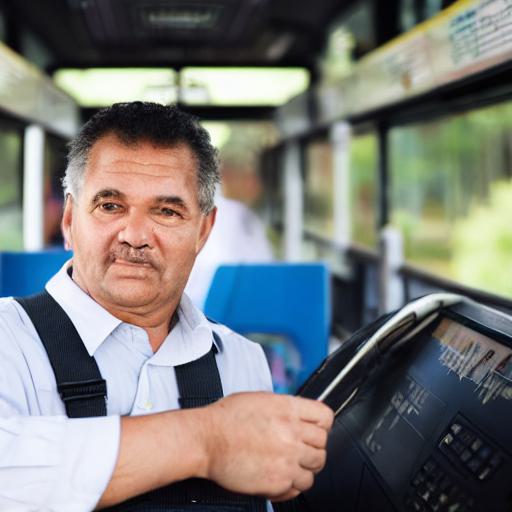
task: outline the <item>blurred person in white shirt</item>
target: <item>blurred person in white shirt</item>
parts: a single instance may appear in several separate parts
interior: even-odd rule
[[[223,264],[252,263],[265,263],[273,261],[273,254],[271,245],[266,235],[264,224],[254,212],[242,202],[224,197],[219,187],[215,197],[217,212],[215,224],[206,243],[196,259],[195,263],[186,286],[185,292],[195,305],[202,310],[212,281],[217,268]]]

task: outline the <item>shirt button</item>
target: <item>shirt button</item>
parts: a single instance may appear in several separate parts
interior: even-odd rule
[[[152,402],[148,401],[144,404],[144,409],[146,410],[150,410],[154,407],[153,406]]]

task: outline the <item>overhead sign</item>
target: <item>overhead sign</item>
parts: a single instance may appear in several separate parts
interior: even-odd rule
[[[460,0],[436,16],[364,57],[355,67],[353,74],[335,85],[319,87],[317,93],[319,112],[319,121],[323,123],[393,104],[451,82],[471,75],[510,60],[512,56],[512,0]]]

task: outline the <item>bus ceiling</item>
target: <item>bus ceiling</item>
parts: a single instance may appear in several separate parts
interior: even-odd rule
[[[0,5],[6,19],[6,44],[22,55],[28,29],[44,46],[46,61],[44,66],[49,72],[61,67],[134,66],[162,66],[179,68],[185,65],[230,66],[300,66],[313,70],[315,60],[325,44],[326,28],[332,19],[357,2],[353,0],[318,0],[314,2],[290,0],[175,0],[148,2],[143,0],[26,0],[3,0]]]

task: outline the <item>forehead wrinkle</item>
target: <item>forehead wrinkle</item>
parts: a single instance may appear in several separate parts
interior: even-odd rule
[[[170,165],[162,163],[152,162],[138,161],[134,159],[117,159],[112,161],[105,165],[117,164],[120,163],[120,164],[137,165],[151,167],[162,167],[166,168],[170,167]],[[167,159],[172,160],[172,157]]]
[[[159,178],[167,176],[174,172],[172,167],[164,164],[149,164],[151,163],[144,164],[128,161],[126,161],[122,168],[113,168],[107,165],[100,170],[108,174],[121,174],[126,173],[132,175],[146,176]],[[165,172],[166,173],[158,172],[151,172],[151,170],[156,168]],[[179,171],[184,173],[187,171]],[[141,170],[137,170],[138,167]]]

